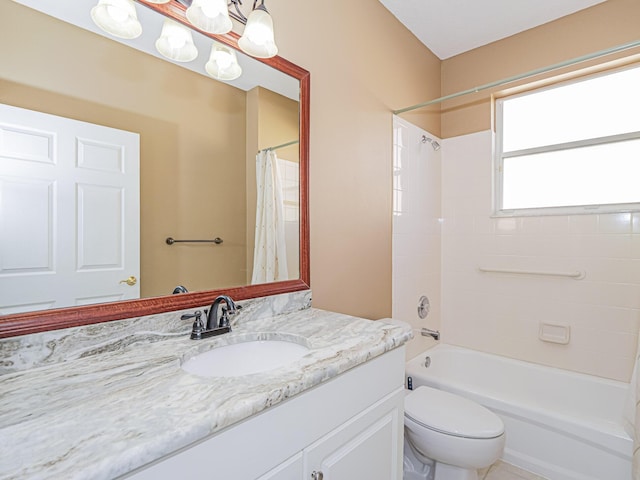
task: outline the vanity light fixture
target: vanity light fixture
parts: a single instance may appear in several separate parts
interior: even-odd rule
[[[245,25],[243,34],[238,41],[239,48],[249,55],[258,58],[271,58],[279,52],[274,40],[273,21],[264,4],[264,0],[254,0],[251,12],[247,18],[241,10],[242,0],[217,0],[174,0],[186,7],[186,16],[188,21],[201,31],[214,34],[226,34],[233,28],[231,18]],[[137,38],[142,32],[142,27],[137,18],[134,0],[99,0],[97,5],[91,11],[91,18],[101,29],[117,37],[127,39]],[[183,62],[194,60],[197,56],[197,50],[193,42],[191,31],[177,22],[167,19],[164,23],[161,36],[156,42],[156,48],[164,56],[174,61]],[[144,0],[144,2],[154,4],[167,4],[173,0]],[[241,71],[236,59],[233,71]],[[220,69],[211,67],[218,75]],[[230,74],[230,69],[225,75]]]
[[[234,50],[215,41],[212,45],[209,61],[205,65],[205,69],[208,74],[217,80],[230,81],[238,78],[242,73],[242,69],[238,63],[236,54]]]
[[[92,19],[97,26],[108,33],[117,37],[125,39],[134,39],[141,35],[142,31],[142,27],[137,18],[135,6],[133,0],[99,0],[97,5],[92,8],[90,13]]]
[[[278,51],[274,38],[273,23],[272,19],[264,4],[264,0],[254,0],[251,12],[247,18],[241,10],[242,0],[231,0],[227,5],[226,0],[176,0],[188,7],[186,13],[187,19],[196,27],[208,33],[221,34],[228,33],[232,28],[231,18],[245,25],[244,32],[238,43],[239,47],[246,53],[252,56],[260,58],[269,58],[275,56]],[[234,9],[229,9],[232,5]]]
[[[190,30],[182,25],[170,19],[165,19],[160,38],[156,41],[155,45],[158,52],[167,58],[179,62],[188,62],[193,60],[197,57],[198,53],[197,49],[194,44],[192,34]]]

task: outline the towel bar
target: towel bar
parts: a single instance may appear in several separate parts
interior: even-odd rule
[[[484,273],[496,273],[513,274],[532,275],[549,276],[564,277],[571,278],[579,280],[585,278],[586,274],[584,271],[564,272],[539,271],[535,271],[512,269],[497,269],[491,268],[479,267],[478,270]]]
[[[175,243],[209,243],[222,244],[223,240],[219,237],[217,237],[211,240],[204,239],[202,240],[177,240],[171,237],[167,237],[165,241],[168,245],[172,245]]]

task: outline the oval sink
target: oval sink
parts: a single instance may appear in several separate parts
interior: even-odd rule
[[[182,363],[182,369],[193,374],[206,377],[234,377],[269,371],[284,366],[301,358],[310,351],[307,347],[293,342],[274,340],[256,340],[216,347],[211,350],[199,354]]]

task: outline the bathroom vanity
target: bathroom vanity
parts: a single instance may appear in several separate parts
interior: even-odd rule
[[[0,479],[20,478],[163,479],[187,478],[256,479],[337,479],[360,478],[401,479],[402,457],[404,343],[412,337],[409,328],[309,308],[264,308],[265,302],[278,303],[278,296],[241,302],[245,308],[237,317],[231,333],[200,341],[189,340],[190,323],[179,320],[181,312],[1,340],[2,374],[0,378],[0,436],[3,446]],[[275,340],[300,343],[310,350],[302,358],[276,369],[248,375],[210,378],[189,374],[180,367],[184,361],[211,348],[255,340]]]
[[[183,478],[260,479],[294,480],[319,478],[321,471],[325,479],[344,479],[365,478],[385,480],[402,478],[402,436],[404,391],[397,380],[403,369],[403,348],[398,348],[268,410],[157,463],[127,477],[139,480],[155,480]]]

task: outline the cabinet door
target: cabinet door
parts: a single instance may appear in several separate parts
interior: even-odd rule
[[[342,480],[402,480],[402,452],[403,406],[404,394],[400,391],[385,398],[324,437],[305,450],[305,479]]]

